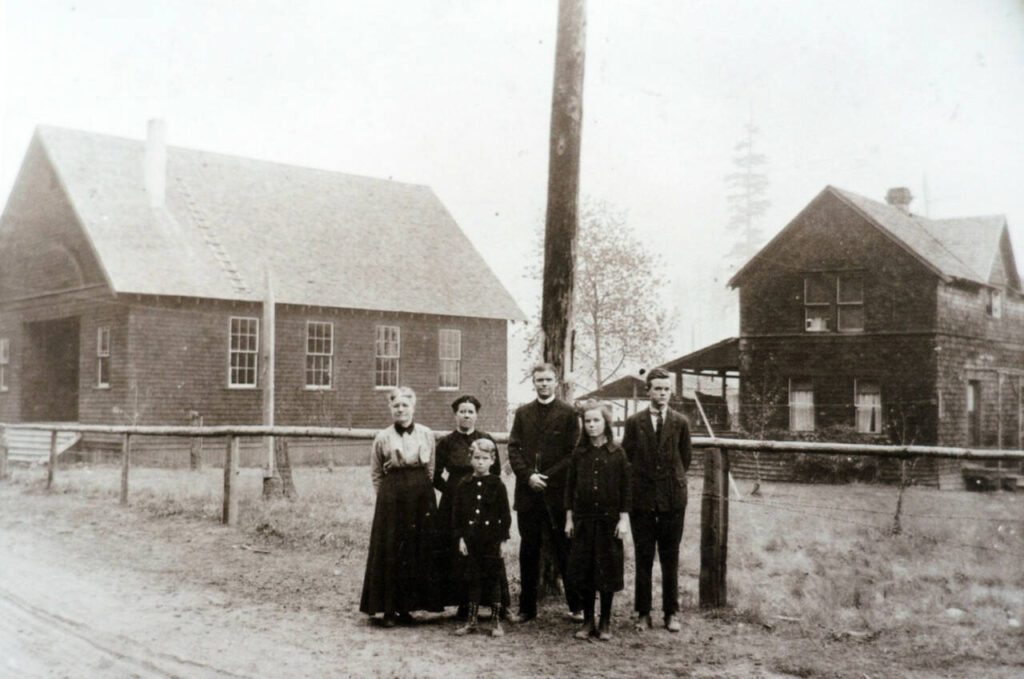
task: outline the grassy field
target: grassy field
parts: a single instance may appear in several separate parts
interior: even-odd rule
[[[683,637],[691,646],[699,639],[702,650],[687,655],[665,634],[642,643],[684,656],[689,665],[747,659],[755,671],[785,676],[958,676],[965,671],[1012,676],[1024,667],[1024,493],[983,494],[911,488],[905,494],[898,536],[891,531],[897,491],[889,486],[823,486],[768,483],[757,497],[744,496],[730,503],[728,609],[696,618],[699,565],[700,480],[691,481],[681,568],[683,618],[692,621]],[[278,590],[264,582],[262,587],[292,606],[337,605],[340,614],[354,615],[374,502],[367,467],[299,468],[294,471],[299,500],[262,501],[260,470],[242,470],[239,528],[254,547],[294,554],[299,584]],[[220,518],[223,476],[219,468],[195,472],[138,468],[131,471],[131,508],[155,519],[214,522]],[[116,503],[120,471],[112,467],[59,468],[53,492],[79,495],[88,500]],[[346,582],[330,586],[340,594],[336,602],[324,605],[319,573],[301,572],[303,559],[330,558]],[[625,624],[632,606],[632,550],[627,544],[626,589],[615,602],[620,642],[634,647],[638,636]],[[41,492],[44,470],[15,468],[12,481],[30,493]],[[533,644],[566,644],[561,627],[539,625]],[[505,552],[514,594],[518,591],[516,531]],[[601,656],[600,669],[627,671],[616,656]],[[658,675],[659,661],[646,666]]]

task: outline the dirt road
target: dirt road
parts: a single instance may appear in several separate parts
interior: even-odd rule
[[[340,620],[330,613],[284,606],[274,601],[262,603],[259,590],[246,597],[223,579],[237,569],[267,576],[275,570],[275,556],[244,548],[243,536],[231,529],[168,518],[151,520],[127,510],[66,496],[29,495],[0,486],[0,677],[212,677],[441,676],[451,669],[453,661],[416,644],[420,630],[405,633],[408,652],[401,655],[381,654],[373,640],[381,632],[356,619]],[[282,562],[277,581],[286,588],[293,576]],[[324,559],[323,569],[335,565]]]

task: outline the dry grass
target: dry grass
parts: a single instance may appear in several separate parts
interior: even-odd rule
[[[1010,621],[1024,618],[1024,493],[977,494],[913,488],[905,493],[901,535],[891,534],[896,489],[882,486],[813,486],[777,484],[762,487],[762,496],[730,503],[729,586],[730,611],[724,613],[729,624],[767,630],[790,638],[872,645],[872,653],[892,652],[908,656],[908,666],[923,671],[967,659],[1024,664],[1022,630]],[[294,469],[298,501],[261,500],[261,470],[243,469],[240,479],[240,528],[261,544],[303,553],[330,554],[357,564],[364,556],[374,505],[367,467]],[[220,518],[223,477],[219,468],[195,472],[136,468],[131,473],[131,505],[155,517],[174,516],[212,522]],[[696,608],[699,561],[700,480],[691,482],[682,560],[682,606],[687,613]],[[58,469],[54,490],[117,501],[120,470],[110,467]],[[825,670],[805,655],[776,657],[774,671],[797,676],[820,676]],[[42,470],[15,469],[13,479],[33,493],[42,487]],[[627,584],[615,607],[623,617],[632,605],[632,558],[627,556]],[[516,589],[518,540],[515,531],[506,551],[510,576]]]

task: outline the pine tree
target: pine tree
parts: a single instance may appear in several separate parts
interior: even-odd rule
[[[770,206],[770,201],[766,198],[769,181],[764,171],[767,160],[765,155],[755,151],[755,139],[760,132],[751,119],[745,126],[745,137],[735,145],[733,163],[736,169],[724,177],[728,190],[727,199],[730,215],[728,226],[734,235],[733,244],[726,257],[732,267],[737,268],[741,266],[755,254],[763,244],[763,234],[758,222]]]

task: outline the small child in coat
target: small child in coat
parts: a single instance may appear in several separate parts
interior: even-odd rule
[[[455,631],[455,635],[464,635],[476,630],[479,605],[489,605],[492,610],[492,623],[491,636],[504,636],[499,613],[501,605],[501,576],[504,571],[500,545],[510,537],[511,516],[506,487],[499,477],[488,472],[497,455],[497,449],[491,440],[483,438],[472,442],[470,449],[470,461],[473,472],[459,483],[455,491],[452,511],[454,540],[462,557],[463,575],[467,589],[468,617],[467,623]]]
[[[584,626],[574,634],[577,639],[587,640],[594,637],[606,642],[612,638],[610,628],[611,610],[614,593],[624,588],[624,571],[623,539],[629,532],[629,516],[631,497],[630,465],[623,449],[612,440],[612,409],[606,404],[596,401],[587,401],[581,407],[585,437],[573,454],[569,469],[566,490],[567,514],[565,532],[572,540],[568,572],[584,606]],[[601,602],[599,627],[595,627],[594,610],[597,591]]]

